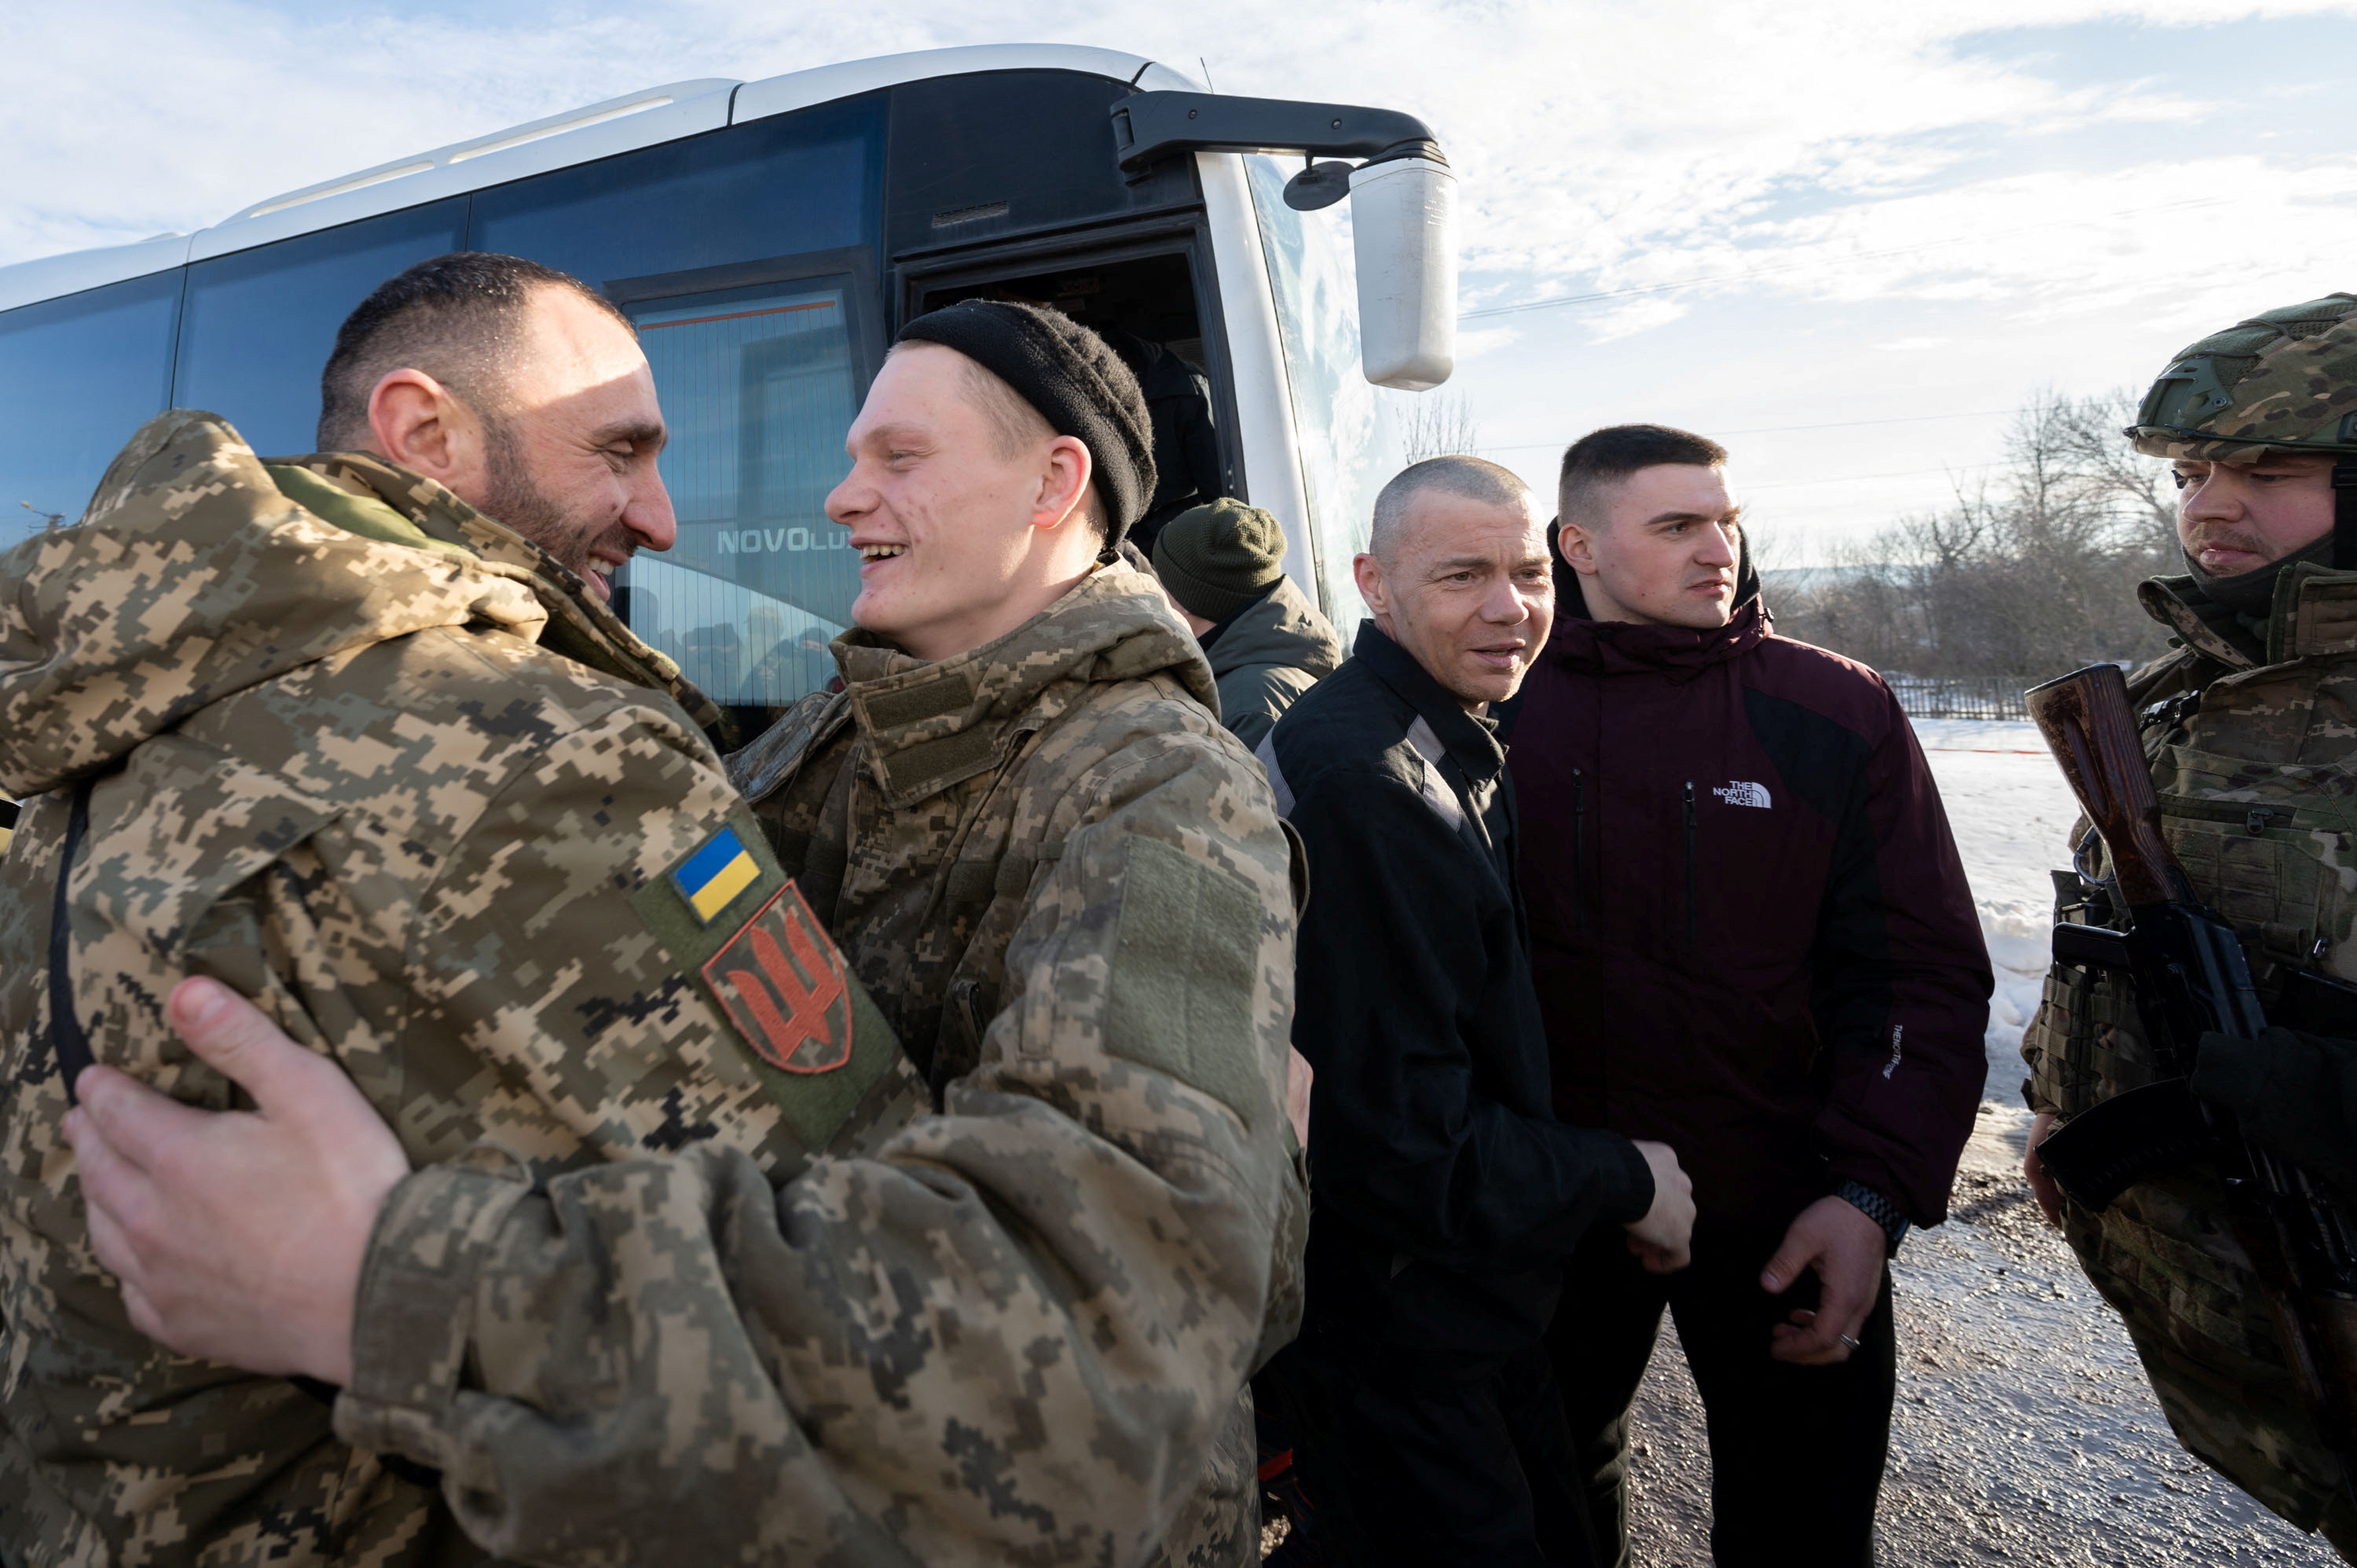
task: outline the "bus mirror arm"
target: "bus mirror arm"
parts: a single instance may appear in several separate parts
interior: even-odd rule
[[[1188,153],[1299,153],[1311,161],[1285,188],[1286,205],[1302,212],[1332,205],[1348,194],[1352,208],[1361,371],[1370,383],[1405,391],[1424,391],[1447,381],[1454,366],[1458,275],[1454,177],[1428,125],[1403,113],[1358,107],[1159,91],[1138,92],[1114,102],[1111,111],[1119,165],[1135,183],[1158,160]],[[1361,158],[1356,166],[1315,161],[1321,156]]]
[[[1354,106],[1239,97],[1175,91],[1139,91],[1117,102],[1111,110],[1119,166],[1134,182],[1162,159],[1194,152],[1290,152],[1374,161],[1419,156],[1443,163],[1433,131],[1420,120],[1398,112]]]

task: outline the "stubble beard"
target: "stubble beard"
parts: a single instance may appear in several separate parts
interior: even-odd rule
[[[601,544],[626,560],[636,553],[636,542],[619,519],[607,520],[576,516],[537,486],[520,443],[504,421],[487,421],[488,492],[482,512],[526,539],[587,582],[589,576],[592,552]]]

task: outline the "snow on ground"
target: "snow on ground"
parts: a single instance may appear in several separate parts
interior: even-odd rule
[[[2025,1070],[2018,1051],[2022,1033],[2035,1012],[2050,955],[2053,897],[2050,869],[2066,865],[2069,833],[2079,811],[2033,724],[2019,722],[1922,719],[1913,725],[1938,783],[1977,904],[1996,976],[1986,1042],[1991,1069],[1983,1098],[2024,1116],[2019,1088]]]

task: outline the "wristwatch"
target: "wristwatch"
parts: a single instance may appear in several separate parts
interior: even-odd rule
[[[1854,1180],[1845,1180],[1835,1188],[1835,1195],[1859,1209],[1881,1228],[1887,1236],[1887,1256],[1895,1255],[1900,1242],[1910,1228],[1909,1221],[1893,1202],[1880,1193]]]

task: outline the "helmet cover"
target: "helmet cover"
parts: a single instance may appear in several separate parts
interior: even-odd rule
[[[2337,293],[2309,302],[2266,312],[2181,349],[2147,392],[2127,434],[2138,452],[2166,458],[2251,463],[2272,454],[2357,456],[2357,294]]]

